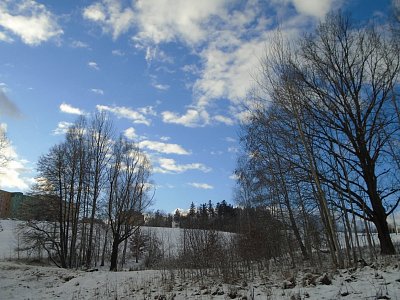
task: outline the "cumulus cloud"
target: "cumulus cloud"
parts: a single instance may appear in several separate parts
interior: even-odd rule
[[[89,61],[91,62],[88,62],[88,67],[94,70],[98,70],[96,71],[100,70],[100,69],[97,63],[93,61]]]
[[[83,11],[83,16],[84,18],[100,25],[104,32],[111,33],[113,38],[114,39],[118,38],[121,34],[126,32],[133,24],[134,18],[134,14],[133,9],[129,7],[125,8],[124,9],[119,1],[111,0],[104,0],[104,1],[95,3],[87,7]]]
[[[283,21],[280,25],[282,34],[289,36],[297,36],[302,28],[309,25],[311,21],[323,16],[334,6],[339,7],[343,0],[275,0],[265,1],[257,0],[240,3],[227,0],[205,0],[201,1],[171,0],[160,1],[156,0],[125,2],[124,8],[120,1],[103,0],[92,4],[84,10],[84,16],[102,27],[104,31],[112,34],[114,38],[134,27],[132,40],[136,48],[143,51],[148,64],[157,59],[162,62],[169,63],[174,60],[160,50],[162,45],[171,42],[178,42],[192,50],[192,54],[199,58],[199,62],[180,68],[186,74],[195,76],[187,85],[192,91],[193,96],[185,111],[163,111],[162,116],[164,122],[191,127],[195,127],[218,123],[232,125],[237,121],[246,120],[246,116],[238,105],[244,101],[254,82],[252,78],[260,63],[259,61],[277,27],[276,14]],[[220,100],[229,101],[228,114],[223,115],[217,110],[211,114],[211,110],[219,106],[215,103]],[[124,26],[118,26],[116,15],[125,15]],[[152,85],[159,89],[167,89],[169,86],[153,81]]]
[[[88,44],[84,42],[77,40],[75,40],[71,42],[71,47],[74,48],[82,48],[86,49],[84,48],[88,49],[90,48]]]
[[[156,44],[163,42],[169,42],[175,40],[179,40],[192,45],[202,42],[208,38],[208,27],[213,18],[224,15],[227,7],[230,1],[224,0],[214,0],[192,1],[181,0],[167,1],[147,0],[149,1],[137,1],[135,5],[135,9],[137,13],[137,24],[139,31],[135,38],[141,41],[150,41]]]
[[[6,115],[10,117],[18,118],[22,115],[19,109],[7,96],[3,91],[4,87],[3,88],[0,84],[0,115]]]
[[[1,33],[1,40],[12,41],[10,34],[17,36],[26,44],[31,46],[35,46],[47,41],[58,37],[63,34],[63,31],[58,24],[55,17],[51,12],[47,10],[46,6],[35,1],[31,0],[22,0],[18,1],[4,1],[0,2],[0,26],[6,31]]]
[[[14,40],[3,32],[0,31],[0,41],[6,42],[8,43],[12,43]]]
[[[198,49],[197,54],[201,61],[201,65],[185,65],[182,70],[197,76],[192,87],[193,101],[190,108],[182,115],[176,112],[169,111],[163,112],[163,121],[167,123],[174,123],[189,127],[204,126],[216,122],[232,126],[237,118],[237,114],[227,115],[217,114],[213,116],[208,113],[210,106],[220,99],[227,99],[236,107],[246,96],[253,82],[250,75],[259,66],[259,59],[265,48],[265,44],[270,33],[266,28],[269,20],[260,14],[260,4],[253,1],[245,6],[243,11],[229,11],[226,5],[220,6],[224,11],[216,24],[210,23],[208,29],[208,38],[202,46]],[[190,40],[185,41],[190,45]],[[185,38],[184,34],[181,38]]]
[[[198,189],[211,189],[215,188],[213,186],[206,183],[202,183],[192,182],[187,184]]]
[[[177,144],[159,142],[157,141],[156,141],[145,140],[138,143],[139,147],[154,151],[161,153],[168,154],[188,155],[191,153],[185,149],[181,146]]]
[[[215,117],[214,115],[214,120],[220,123],[222,123],[226,125],[233,125],[235,121],[230,118],[222,115],[216,115]]]
[[[84,111],[78,108],[74,107],[69,104],[66,103],[62,103],[59,108],[61,112],[69,114],[82,115],[84,114]]]
[[[137,137],[137,135],[135,129],[132,127],[128,128],[124,131],[124,136],[129,139],[132,140],[136,139]]]
[[[104,91],[102,89],[92,88],[91,91],[92,92],[99,95],[104,95]]]
[[[125,54],[122,50],[116,49],[114,50],[112,50],[112,55],[117,56],[124,56]]]
[[[171,138],[167,136],[163,136],[159,138],[161,139],[159,140],[165,141],[163,142],[168,141],[171,139]]]
[[[148,64],[150,64],[154,61],[172,64],[174,61],[172,57],[168,55],[162,50],[160,50],[158,46],[147,46],[146,49],[145,59]]]
[[[119,118],[125,118],[131,120],[133,123],[138,124],[143,124],[148,126],[151,124],[151,120],[146,116],[156,115],[152,107],[147,107],[139,108],[138,110],[134,110],[131,108],[126,107],[122,106],[115,106],[97,105],[96,108],[100,111],[108,111],[114,114]]]
[[[67,133],[68,129],[74,124],[69,122],[63,121],[58,123],[56,129],[53,130],[53,134],[56,135],[61,135]]]
[[[153,83],[152,86],[157,89],[160,90],[167,90],[171,87],[169,85],[165,84]]]
[[[201,163],[181,164],[177,164],[175,160],[174,159],[166,158],[159,158],[158,161],[158,166],[154,168],[154,172],[158,173],[162,173],[177,174],[185,172],[189,170],[198,170],[206,173],[212,170],[208,167]]]
[[[15,189],[24,191],[29,189],[30,185],[34,182],[34,178],[27,176],[32,170],[27,166],[29,162],[19,157],[17,153],[15,148],[11,142],[7,141],[3,144],[0,150],[4,156],[8,158],[4,165],[2,163],[0,166],[0,189],[16,190]],[[0,134],[5,134],[7,129],[7,125],[1,122],[0,127]]]
[[[182,115],[180,115],[174,112],[169,111],[165,111],[161,113],[163,120],[164,121],[162,122],[182,125],[188,127],[196,127],[203,126],[209,123],[209,114],[204,110],[188,109],[186,113]]]
[[[332,4],[336,1],[332,0],[291,0],[294,6],[299,13],[315,17],[320,18],[324,17],[329,11],[332,7]]]

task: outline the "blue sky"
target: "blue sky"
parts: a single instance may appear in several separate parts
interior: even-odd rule
[[[294,38],[312,27],[332,9],[348,10],[358,19],[385,18],[390,11],[390,0],[271,0],[267,1],[205,0],[149,0],[135,1],[115,0],[89,1],[1,0],[0,6],[0,128],[6,131],[11,143],[7,149],[13,160],[0,176],[0,188],[13,191],[27,191],[35,176],[35,164],[39,156],[46,153],[51,146],[62,140],[66,128],[82,114],[88,115],[98,110],[108,111],[113,117],[115,128],[137,143],[151,158],[154,171],[152,178],[157,187],[154,208],[170,212],[177,208],[188,208],[192,201],[198,204],[211,200],[215,203],[225,200],[232,203],[234,183],[233,172],[236,162],[239,125],[245,116],[241,104],[246,103],[246,94],[253,85],[260,58],[269,45],[268,41],[279,23],[281,31],[289,38]]]

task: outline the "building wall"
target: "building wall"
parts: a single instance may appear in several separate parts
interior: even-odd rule
[[[12,193],[11,200],[11,217],[14,218],[19,218],[19,216],[21,212],[21,208],[23,203],[28,200],[28,197],[19,192],[14,192],[16,193]]]
[[[10,218],[11,216],[11,205],[12,193],[10,193],[6,191],[0,190],[0,218]]]
[[[29,209],[29,205],[25,205],[30,203],[28,202],[32,202],[32,198],[20,192],[9,192],[0,190],[0,218],[15,218],[19,219],[23,218],[23,210]]]

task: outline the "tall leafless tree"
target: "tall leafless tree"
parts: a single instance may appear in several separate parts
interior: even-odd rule
[[[87,250],[86,259],[86,267],[90,267],[92,260],[93,242],[94,238],[93,237],[96,213],[99,199],[106,177],[106,168],[111,155],[111,149],[112,151],[111,143],[113,136],[113,127],[108,115],[103,112],[95,114],[87,132],[88,138],[89,159],[90,163],[89,170],[89,176],[90,184],[89,193],[91,202],[90,203],[91,208],[89,218],[90,218]]]
[[[151,199],[147,195],[150,187],[149,182],[150,170],[150,164],[145,154],[141,152],[137,146],[121,137],[114,145],[112,158],[108,172],[108,219],[112,235],[112,247],[110,271],[117,271],[119,248],[121,243],[128,240],[138,230],[143,223],[142,213],[149,204]]]
[[[334,205],[375,224],[380,242],[381,254],[393,254],[395,250],[389,234],[386,218],[398,205],[400,200],[400,187],[395,178],[399,167],[389,167],[394,158],[390,149],[391,142],[399,139],[400,129],[396,113],[398,101],[398,79],[400,64],[400,55],[397,47],[390,37],[390,32],[378,32],[383,29],[372,26],[367,28],[353,26],[350,18],[339,13],[330,15],[318,27],[315,32],[300,39],[295,46],[288,46],[281,37],[276,40],[272,52],[268,53],[262,63],[263,72],[258,86],[267,94],[268,104],[263,103],[253,116],[262,115],[253,119],[260,126],[269,126],[273,136],[281,138],[280,153],[281,158],[308,172],[325,227],[331,250],[337,252],[337,260],[340,265],[341,258],[330,206]],[[287,155],[288,144],[293,146],[293,140],[301,145],[302,151],[294,155]],[[254,135],[253,139],[261,139],[260,135]],[[280,132],[289,135],[286,139]],[[275,123],[280,126],[274,129]]]

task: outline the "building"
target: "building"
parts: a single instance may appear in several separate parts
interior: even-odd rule
[[[34,198],[30,196],[24,194],[20,192],[11,192],[0,190],[0,218],[4,219],[8,218],[12,218],[23,219],[27,212],[27,209],[31,209],[34,205]]]
[[[6,191],[0,190],[0,218],[4,218],[3,219],[12,217],[11,216],[11,203],[12,193]]]

